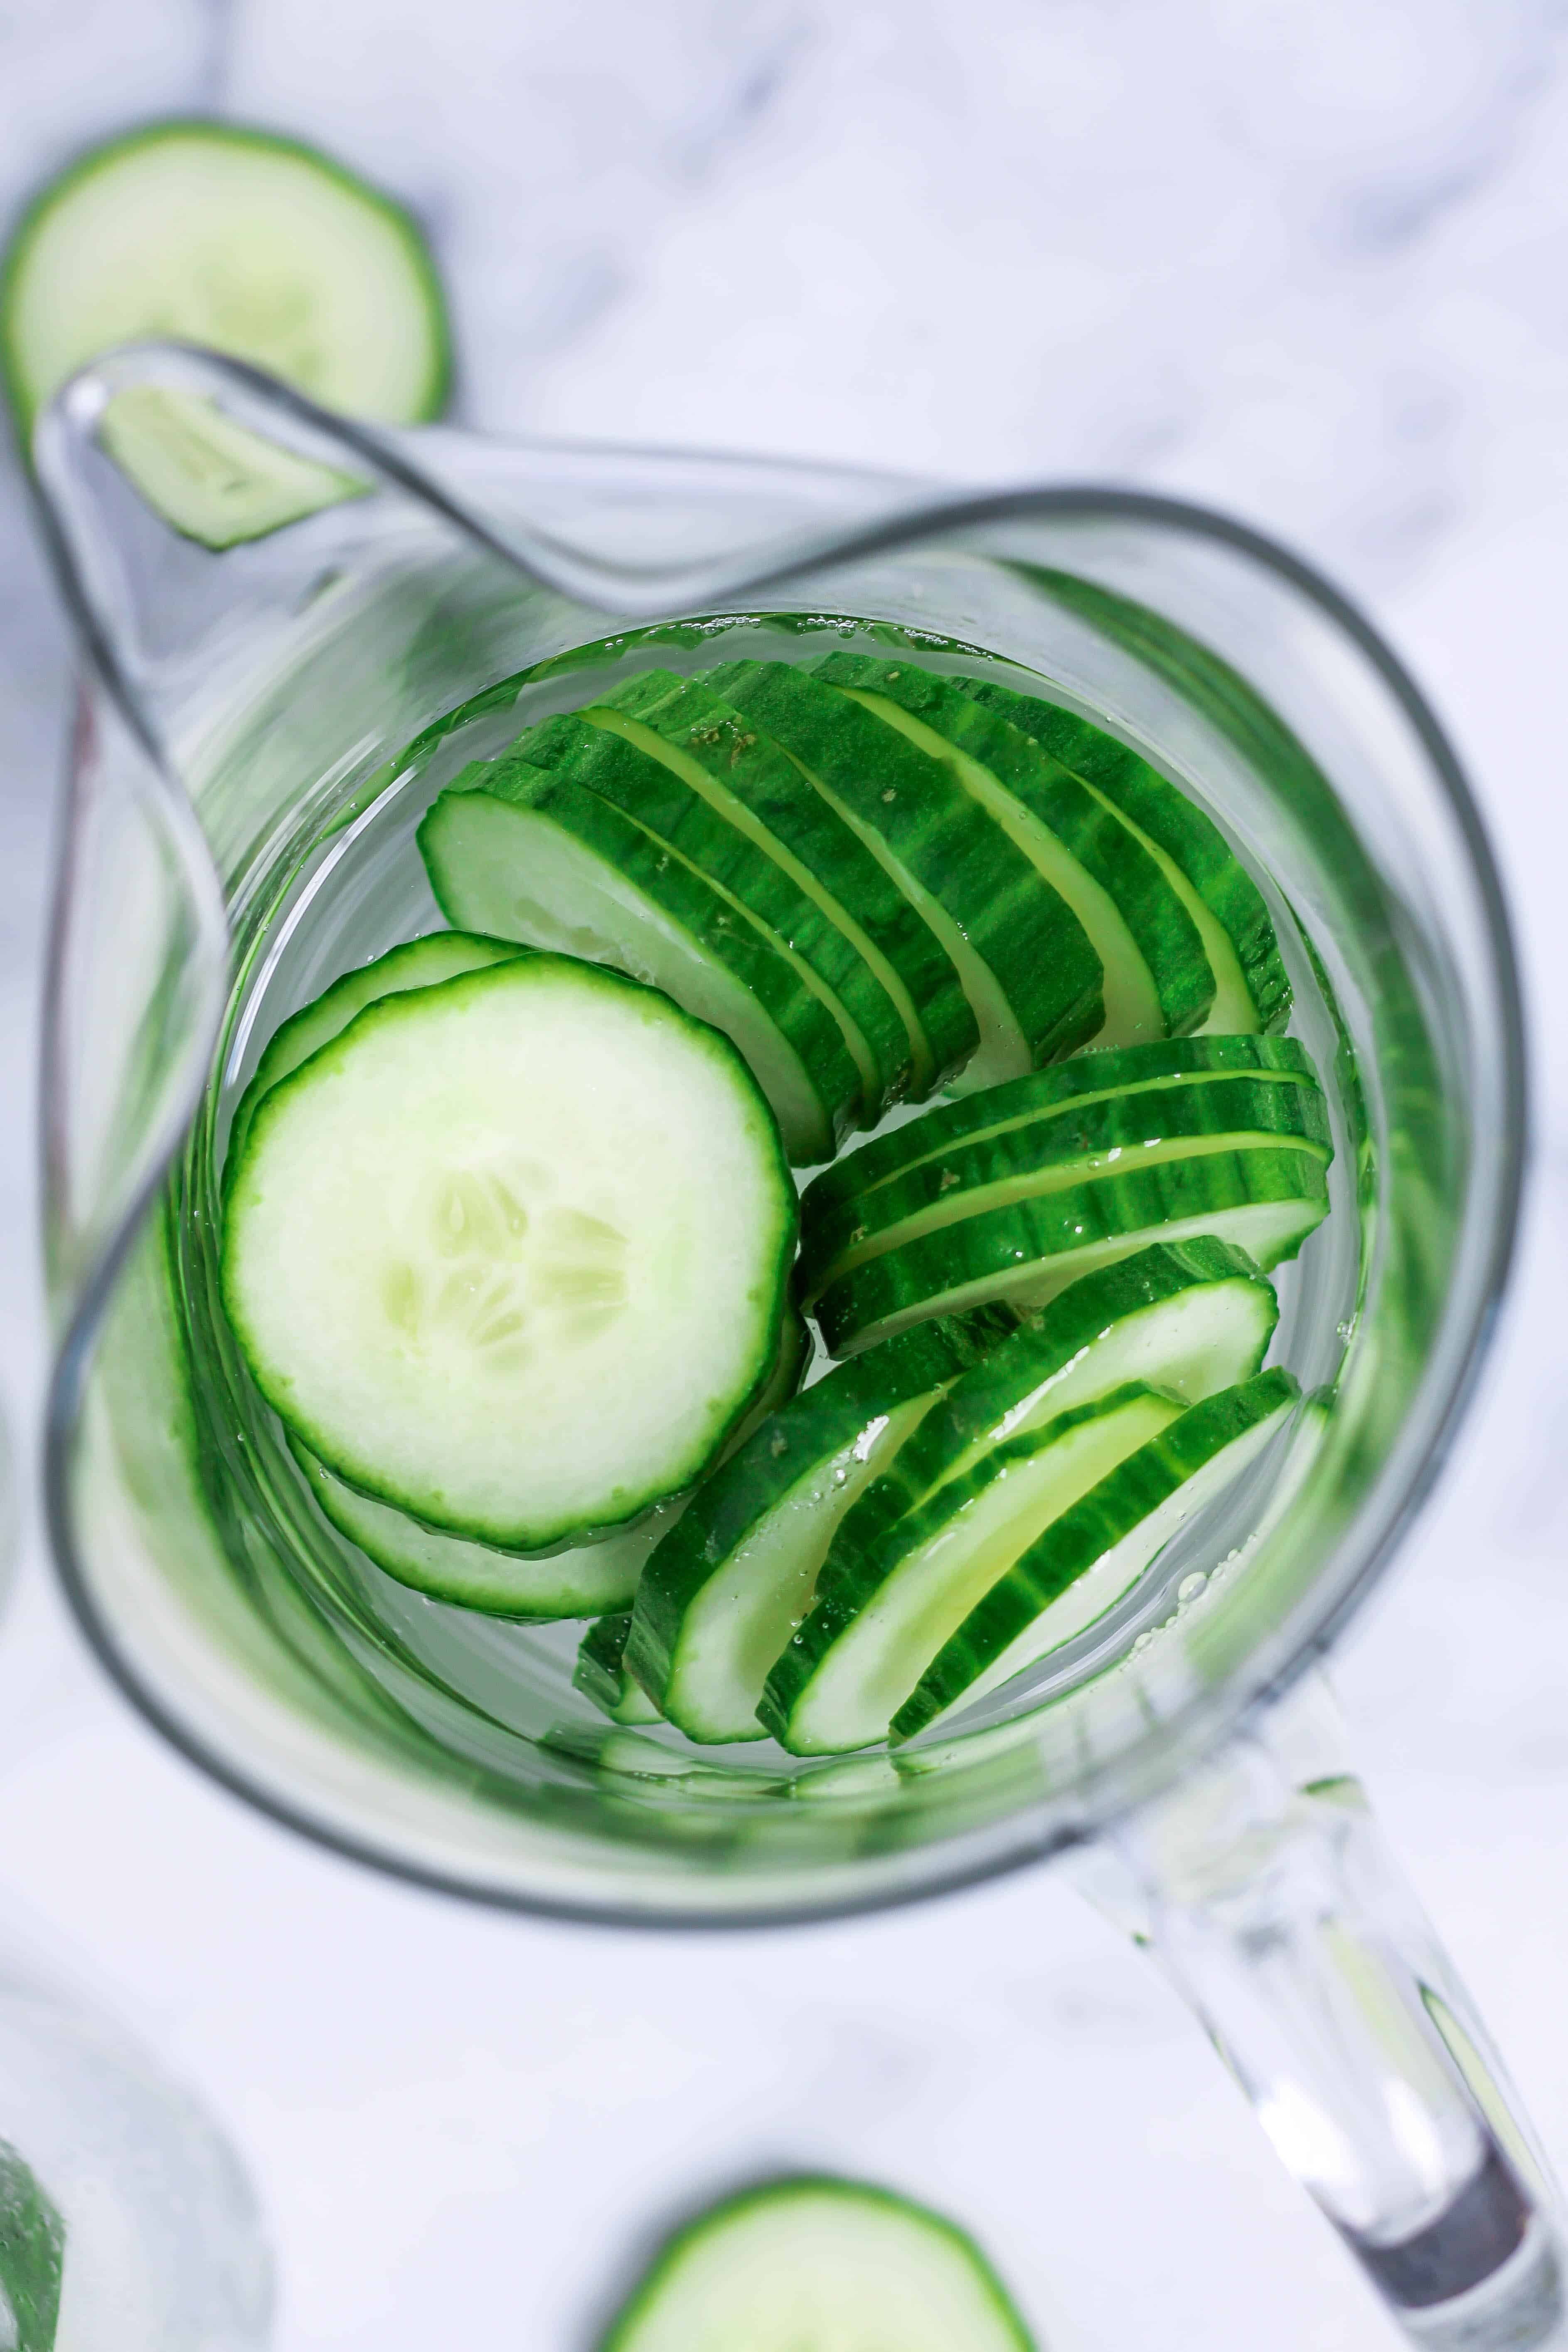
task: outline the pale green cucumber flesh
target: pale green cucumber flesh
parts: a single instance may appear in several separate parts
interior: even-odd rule
[[[988,1085],[1076,1050],[1098,1031],[1101,1015],[1100,964],[1078,920],[998,825],[971,798],[948,770],[823,680],[784,663],[737,663],[710,673],[708,684],[787,751],[840,814],[849,818],[940,936],[962,979],[981,1033],[981,1046],[963,1072],[964,1086]]]
[[[542,955],[519,959],[375,1004],[265,1098],[255,1118],[226,1205],[221,1279],[227,1317],[264,1396],[309,1449],[350,1484],[441,1530],[503,1549],[540,1551],[628,1525],[697,1478],[769,1381],[779,1350],[797,1205],[770,1112],[729,1042],[658,994],[592,965]]]
[[[324,1517],[377,1567],[398,1582],[427,1596],[494,1616],[534,1622],[582,1618],[629,1608],[643,1565],[668,1526],[677,1505],[661,1506],[640,1526],[598,1542],[537,1558],[523,1557],[425,1527],[407,1514],[349,1486],[290,1436],[291,1451]]]
[[[879,980],[903,1031],[902,1048],[890,1037],[888,1052],[910,1066],[910,1096],[921,1100],[967,1056],[973,1045],[973,1025],[955,969],[931,929],[858,835],[807,781],[795,761],[700,679],[654,670],[626,682],[605,698],[604,708],[618,709],[658,733],[667,746],[701,772],[716,804],[730,810],[818,898]]]
[[[236,422],[209,399],[161,384],[131,385],[111,397],[96,426],[97,441],[148,507],[178,534],[216,552],[252,541],[347,499],[368,495],[374,487],[370,478],[308,459]]]
[[[1257,885],[1211,818],[1147,760],[1093,723],[1043,698],[988,681],[963,679],[963,689],[1031,736],[1092,789],[1105,797],[1139,833],[1184,899],[1215,971],[1216,992],[1207,1025],[1215,1032],[1280,1028],[1289,1017],[1292,993],[1266,903]]]
[[[1032,1315],[950,1389],[840,1530],[838,1549],[850,1552],[950,1478],[969,1475],[990,1447],[1044,1425],[1057,1415],[1131,1381],[1143,1381],[1191,1402],[1249,1379],[1260,1368],[1279,1319],[1274,1287],[1242,1253],[1205,1234],[1180,1244],[1157,1243],[1077,1280]]]
[[[734,922],[787,963],[799,986],[815,999],[837,1034],[831,1055],[815,1055],[821,1077],[835,1076],[850,1123],[873,1127],[886,1108],[877,1058],[854,1011],[870,990],[881,994],[858,953],[811,897],[744,833],[731,824],[679,770],[618,726],[590,723],[589,714],[564,714],[528,730],[495,765],[503,774],[516,760],[581,787],[611,803],[719,896]]]
[[[1275,1369],[1194,1405],[1113,1470],[1048,1528],[978,1601],[969,1617],[954,1630],[892,1722],[893,1738],[902,1739],[941,1720],[951,1709],[982,1698],[1098,1621],[1138,1580],[1188,1518],[1222,1492],[1285,1424],[1300,1398],[1289,1372]]]
[[[17,2148],[0,2138],[0,2338],[11,2352],[55,2352],[64,2265],[68,2248],[65,2219]]]
[[[573,1676],[574,1685],[615,1722],[625,1725],[646,1725],[660,1720],[659,1710],[626,1668],[625,1650],[631,1622],[629,1610],[597,1619],[583,1635]]]
[[[1302,1151],[1270,1149],[1169,1160],[1126,1176],[1108,1176],[955,1222],[869,1259],[830,1285],[815,1303],[814,1313],[830,1353],[852,1354],[928,1315],[949,1314],[995,1300],[1019,1308],[1043,1305],[1076,1279],[1157,1241],[1180,1242],[1206,1234],[1244,1250],[1265,1273],[1297,1250],[1327,1213],[1326,1183],[1321,1160]]]
[[[762,1738],[755,1712],[768,1670],[811,1601],[816,1574],[837,1526],[948,1385],[979,1361],[1011,1328],[1007,1318],[984,1315],[927,1327],[831,1374],[765,1422],[723,1469],[710,1478],[646,1569],[637,1591],[627,1663],[672,1722],[700,1744]]]
[[[829,1283],[871,1257],[955,1222],[1114,1172],[1129,1173],[1166,1161],[1279,1146],[1307,1151],[1326,1165],[1332,1154],[1326,1107],[1316,1087],[1253,1085],[1241,1080],[1116,1097],[959,1147],[898,1180],[805,1223],[798,1293],[807,1303]]]
[[[185,341],[252,362],[328,407],[395,425],[434,417],[445,404],[450,368],[449,339],[439,281],[420,230],[400,207],[310,148],[270,134],[205,121],[162,123],[98,148],[54,180],[34,199],[9,245],[0,285],[0,362],[24,443],[37,411],[71,373],[110,348],[153,337]]]
[[[487,790],[451,791],[437,800],[419,829],[419,844],[437,900],[450,921],[616,969],[661,990],[689,1013],[729,1035],[750,1066],[777,1117],[792,1162],[809,1165],[829,1160],[837,1146],[833,1102],[818,1085],[812,1066],[821,1036],[822,1014],[779,957],[733,920],[723,902],[629,820],[594,795],[563,782],[546,803],[504,800]]]
[[[1033,2340],[992,2268],[970,2239],[943,2218],[889,2192],[848,2181],[807,2176],[750,2188],[683,2226],[665,2246],[604,2337],[597,2352],[1034,2352]]]
[[[255,1108],[269,1089],[336,1036],[367,1006],[388,995],[431,985],[527,952],[519,943],[455,931],[438,932],[395,947],[368,964],[345,973],[310,1003],[281,1024],[265,1046],[231,1122],[227,1149],[228,1163],[237,1165]]]
[[[1259,1083],[1319,1085],[1310,1055],[1295,1038],[1242,1034],[1178,1038],[1112,1051],[1093,1051],[988,1090],[930,1108],[921,1118],[851,1150],[811,1180],[806,1197],[807,1215],[869,1192],[962,1145],[998,1137],[1047,1117],[1172,1085],[1194,1086],[1244,1076]]]
[[[685,1507],[685,1496],[659,1505],[635,1527],[592,1545],[574,1547],[539,1558],[511,1553],[426,1528],[407,1514],[349,1486],[290,1434],[288,1443],[323,1516],[386,1575],[430,1597],[493,1615],[542,1622],[591,1616],[629,1608],[645,1563]],[[788,1401],[798,1386],[810,1353],[809,1335],[799,1315],[786,1311],[777,1361],[768,1385],[727,1443],[721,1460],[740,1448],[761,1422]],[[625,1721],[658,1719],[657,1708],[646,1717],[633,1711],[616,1718]]]
[[[793,1752],[812,1754],[857,1749],[879,1740],[935,1657],[978,1601],[1063,1511],[1183,1412],[1180,1401],[1138,1383],[1055,1418],[1041,1430],[993,1449],[964,1480],[952,1480],[892,1526],[868,1551],[839,1563],[831,1553],[819,1579],[817,1603],[780,1656],[768,1679],[760,1712],[771,1731]]]
[[[818,672],[946,767],[1029,861],[1046,887],[1058,893],[1075,916],[1102,967],[1102,1023],[1090,1043],[1110,1048],[1163,1036],[1164,1024],[1152,976],[1121,912],[1106,889],[1075,859],[1047,824],[999,782],[990,769],[918,715],[884,695],[850,683],[839,671],[853,657],[834,656]]]

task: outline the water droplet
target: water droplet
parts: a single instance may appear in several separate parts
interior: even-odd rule
[[[1206,1588],[1208,1580],[1205,1572],[1194,1571],[1183,1579],[1177,1588],[1176,1596],[1179,1604],[1190,1603],[1201,1595]]]

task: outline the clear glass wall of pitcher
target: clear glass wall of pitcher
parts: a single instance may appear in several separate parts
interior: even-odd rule
[[[1524,1081],[1512,952],[1484,833],[1434,718],[1375,633],[1323,583],[1267,541],[1199,509],[1130,496],[1050,488],[954,503],[908,482],[760,461],[365,433],[332,422],[239,367],[150,346],[79,376],[39,426],[38,479],[83,656],[70,818],[56,921],[46,1107],[50,1275],[61,1334],[47,1452],[52,1535],[66,1586],[98,1653],[152,1721],[224,1782],[318,1840],[412,1878],[496,1902],[617,1922],[771,1922],[890,1903],[1062,1853],[1174,1974],[1272,2137],[1415,2342],[1479,2347],[1564,2343],[1553,2197],[1479,2025],[1381,1842],[1311,1671],[1411,1522],[1460,1418],[1509,1264],[1521,1177]],[[837,1765],[688,1749],[664,1729],[611,1730],[571,1688],[568,1632],[482,1622],[394,1587],[318,1521],[211,1306],[218,1176],[228,1113],[276,1022],[353,963],[438,921],[411,838],[422,809],[458,767],[639,657],[695,669],[721,622],[737,654],[845,614],[963,641],[1028,667],[1204,791],[1274,895],[1311,1048],[1334,1097],[1334,1213],[1282,1285],[1282,1346],[1310,1398],[1288,1442],[1186,1533],[1151,1586],[1054,1677],[998,1694],[947,1735]],[[217,551],[167,527],[113,459],[116,401],[206,403],[221,416],[213,486],[257,435],[281,486],[276,527]],[[454,732],[437,722],[488,688],[489,707]]]

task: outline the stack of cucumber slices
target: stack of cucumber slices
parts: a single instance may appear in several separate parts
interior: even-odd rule
[[[905,653],[870,655],[847,625],[826,659],[731,661],[694,677],[646,667],[462,772],[431,805],[417,837],[436,900],[452,926],[348,975],[276,1031],[234,1116],[225,1176],[224,1305],[321,1516],[387,1574],[437,1598],[515,1619],[591,1617],[576,1685],[616,1723],[667,1722],[702,1746],[772,1738],[809,1757],[921,1734],[1089,1630],[1136,1584],[1165,1545],[1293,1416],[1297,1384],[1266,1361],[1279,1318],[1270,1276],[1327,1214],[1331,1129],[1323,1090],[1289,1022],[1291,992],[1264,896],[1213,820],[1129,746],[1047,699]],[[801,1388],[812,1355],[802,1308],[838,1364]]]

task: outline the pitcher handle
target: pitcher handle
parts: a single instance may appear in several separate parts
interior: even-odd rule
[[[1516,2352],[1568,2346],[1562,2269],[1560,2195],[1499,2061],[1344,1758],[1336,1709],[1321,1680],[1312,1679],[1270,1717],[1235,1740],[1197,1774],[1125,1821],[1084,1864],[1085,1892],[1149,1948],[1199,2018],[1280,2157],[1333,2224],[1409,2341],[1434,2352]]]

